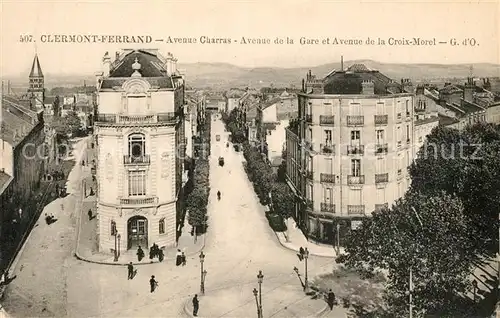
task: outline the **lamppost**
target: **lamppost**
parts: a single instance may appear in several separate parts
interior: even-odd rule
[[[260,311],[259,302],[257,297],[258,293],[257,289],[255,288],[254,287],[253,292],[255,298],[257,311],[257,317],[260,318],[261,318]]]
[[[118,250],[117,255],[118,255],[117,259],[119,258],[121,253],[120,252],[120,245],[121,235],[119,234],[117,234],[118,246]]]
[[[118,234],[116,228],[116,224],[113,220],[112,222],[112,235],[114,235],[114,262],[117,262],[118,260]]]
[[[308,260],[309,252],[307,248],[307,246],[304,250],[304,255],[303,255],[305,262],[305,271],[304,288],[304,292],[306,292],[306,294],[309,290],[308,281]]]
[[[262,292],[261,288],[263,281],[264,275],[263,275],[261,270],[259,270],[259,272],[257,276],[258,280],[259,288],[259,304],[260,318],[264,317],[263,316],[262,303]]]
[[[205,254],[201,250],[199,257],[201,266],[200,279],[200,292],[203,296],[205,292],[204,281],[204,277],[206,273],[204,270],[203,263],[204,265]]]

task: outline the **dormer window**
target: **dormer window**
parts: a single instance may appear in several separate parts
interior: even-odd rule
[[[131,160],[136,160],[134,159],[140,160],[145,154],[145,138],[144,134],[137,133],[129,135],[128,142],[129,147],[128,151],[129,155],[131,158]]]

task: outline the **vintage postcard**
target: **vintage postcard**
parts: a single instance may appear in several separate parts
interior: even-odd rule
[[[186,1],[4,1],[0,1],[0,76],[2,81],[0,116],[0,317],[411,317],[495,317],[499,285],[500,155],[500,2],[496,1],[330,1],[311,0]]]

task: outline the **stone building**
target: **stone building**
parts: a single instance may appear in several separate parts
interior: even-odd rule
[[[410,81],[404,78],[399,84],[378,71],[369,69],[361,64],[354,64],[346,70],[333,71],[324,78],[317,78],[309,72],[303,83],[302,93],[298,93],[298,121],[292,121],[292,127],[286,131],[286,153],[287,177],[289,185],[297,196],[295,216],[297,223],[308,236],[316,240],[335,243],[337,232],[355,228],[364,217],[370,216],[372,212],[388,206],[403,196],[410,184],[410,179],[407,169],[414,157],[414,131],[413,88]]]
[[[122,252],[140,246],[147,248],[155,243],[161,247],[174,246],[177,238],[178,218],[182,211],[182,165],[185,149],[184,144],[184,80],[177,70],[176,61],[170,53],[165,58],[156,50],[123,50],[115,55],[113,62],[107,52],[103,59],[103,72],[98,74],[97,93],[97,108],[95,125],[98,159],[96,168],[98,180],[97,204],[99,223],[99,247],[102,252],[113,252],[117,241]]]

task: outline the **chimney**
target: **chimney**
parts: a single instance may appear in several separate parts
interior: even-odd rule
[[[367,80],[362,82],[362,95],[373,95],[374,93],[374,85],[373,81],[369,80]]]
[[[177,63],[178,59],[174,58],[172,60],[172,72],[175,73],[177,72]]]
[[[173,67],[173,58],[171,53],[169,51],[166,58],[166,65],[167,73],[169,76],[172,75]]]
[[[344,69],[343,56],[341,56],[341,63],[340,67],[341,69],[339,70],[343,71]]]
[[[103,76],[107,77],[110,75],[111,65],[111,60],[108,52],[106,52],[103,58]]]
[[[405,92],[409,93],[413,93],[413,85],[410,79],[406,78],[401,80],[402,91]]]

